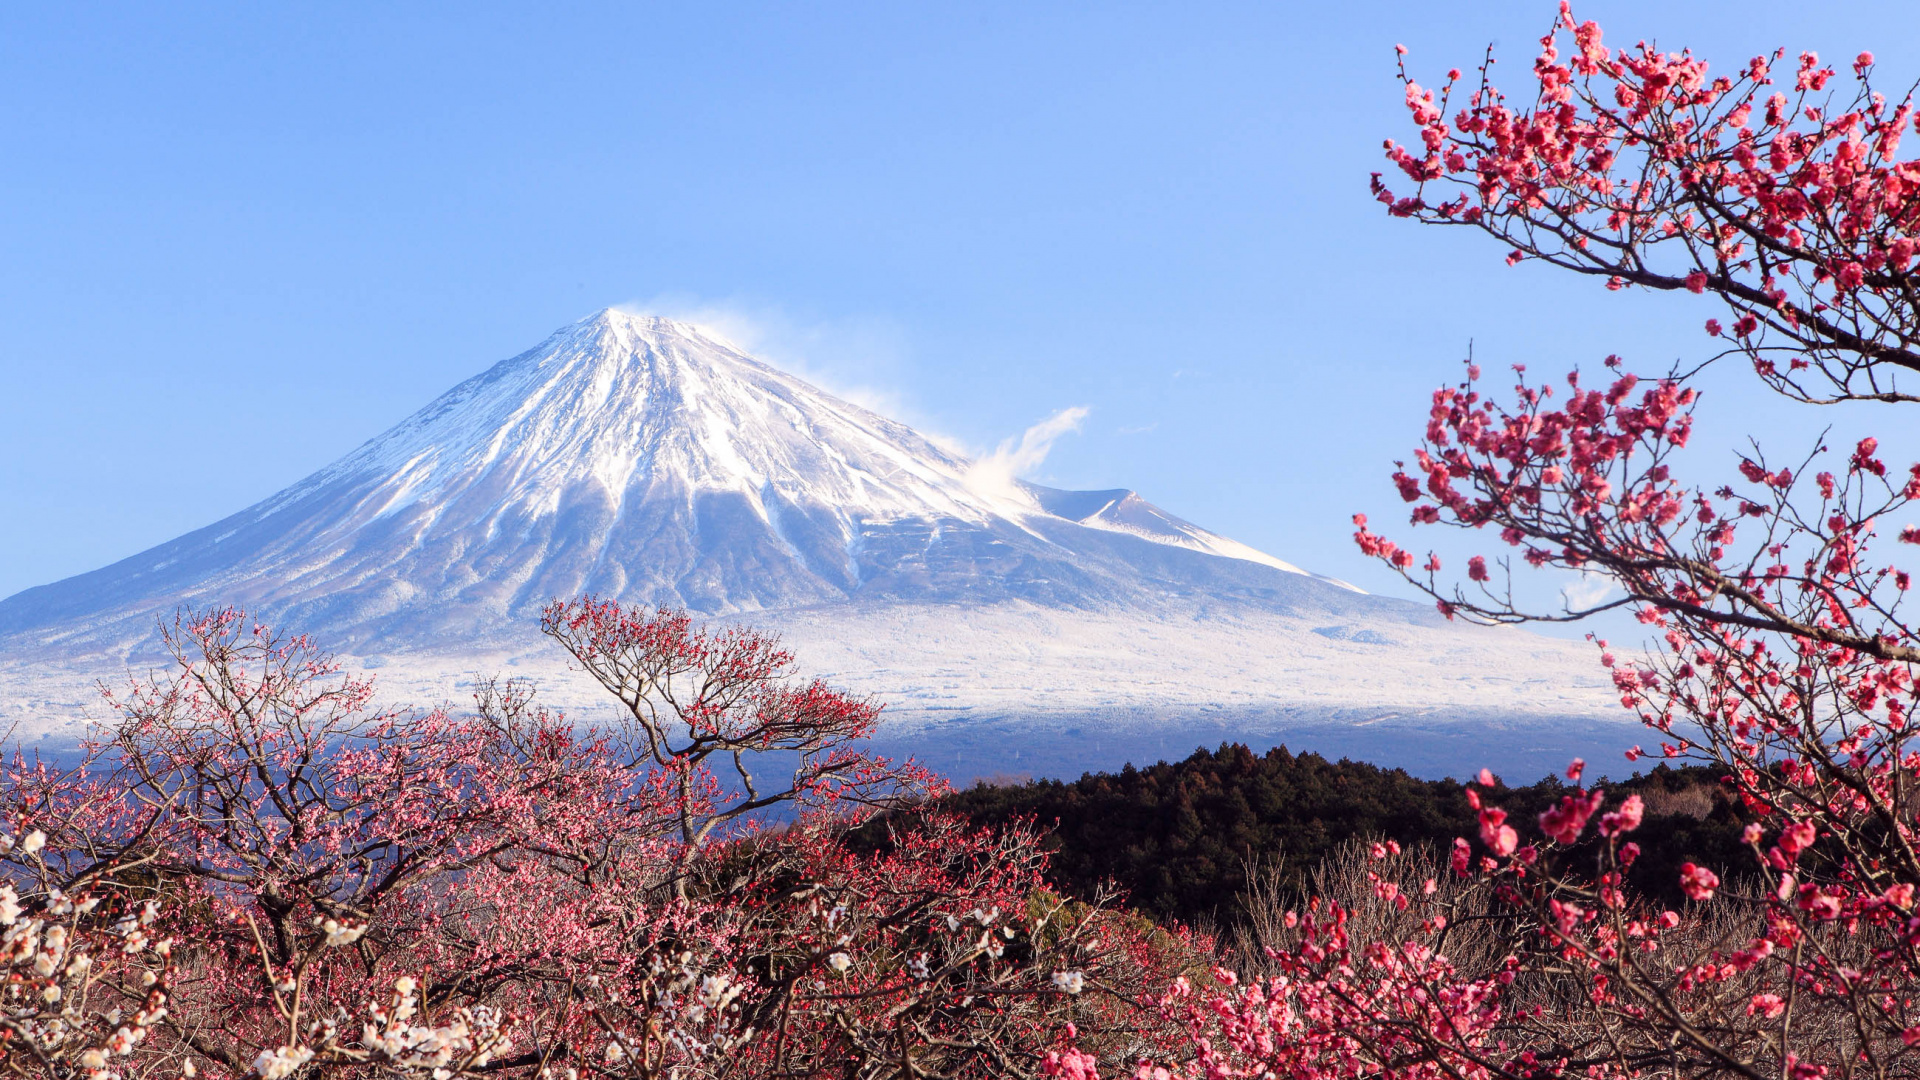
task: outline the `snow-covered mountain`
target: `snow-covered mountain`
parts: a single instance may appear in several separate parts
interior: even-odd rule
[[[57,714],[80,676],[136,661],[152,646],[156,620],[183,605],[238,604],[389,671],[390,682],[436,697],[456,694],[459,678],[496,666],[567,686],[559,662],[532,634],[533,615],[548,599],[589,593],[762,623],[783,630],[809,665],[894,701],[896,734],[953,737],[969,717],[1018,724],[1096,716],[1162,735],[1207,714],[1349,725],[1388,712],[1424,716],[1593,714],[1604,700],[1584,655],[1563,644],[1516,633],[1454,629],[1421,606],[1369,596],[1167,514],[1130,491],[1062,491],[1005,479],[898,423],[824,393],[683,322],[606,310],[467,381],[331,466],[222,521],[107,567],[0,600],[0,692],[47,715]]]
[[[442,633],[512,629],[551,598],[588,592],[721,615],[856,600],[986,603],[1016,599],[1079,609],[1153,603],[1168,592],[1200,587],[1264,604],[1317,584],[1290,565],[1166,514],[1129,491],[1067,492],[976,477],[976,467],[904,426],[819,391],[686,324],[606,310],[471,379],[330,467],[225,520],[103,569],[0,601],[0,634],[145,634],[155,613],[186,603],[234,602],[292,618],[352,647],[378,636],[383,650],[438,642]]]

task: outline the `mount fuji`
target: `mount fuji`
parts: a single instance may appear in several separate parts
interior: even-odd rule
[[[1080,771],[1232,738],[1353,754],[1432,773],[1493,764],[1528,770],[1630,742],[1586,649],[1517,631],[1451,626],[1425,606],[1366,594],[1174,517],[1128,490],[1064,491],[1017,480],[752,358],[711,332],[682,322],[606,309],[475,376],[332,465],[237,514],[118,563],[0,600],[0,699],[16,713],[16,732],[59,739],[93,715],[89,682],[152,662],[159,621],[181,607],[232,604],[317,638],[413,700],[456,699],[474,678],[495,673],[533,677],[548,698],[591,716],[597,701],[532,629],[547,600],[590,593],[779,630],[809,671],[888,701],[884,738],[961,774]]]

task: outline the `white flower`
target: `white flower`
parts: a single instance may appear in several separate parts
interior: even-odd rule
[[[366,932],[366,927],[343,924],[329,917],[322,924],[321,929],[326,933],[326,946],[331,947],[342,947],[353,944]]]
[[[262,1080],[282,1080],[297,1070],[313,1057],[313,1050],[302,1046],[292,1046],[261,1052],[254,1061],[254,1068]]]
[[[701,982],[700,989],[701,997],[709,1009],[725,1009],[741,991],[741,987],[734,985],[728,976],[724,974],[705,976]]]
[[[26,853],[32,854],[37,852],[43,848],[47,839],[45,833],[36,829],[30,833],[20,841],[20,849]]]
[[[22,909],[18,902],[14,889],[9,885],[0,887],[0,925],[11,925],[17,921],[21,913]]]
[[[851,958],[844,952],[835,952],[827,957],[827,965],[837,973],[845,973],[852,965]]]
[[[1055,973],[1052,978],[1053,985],[1057,989],[1069,994],[1078,995],[1084,988],[1084,976],[1082,972],[1076,971],[1065,971]]]

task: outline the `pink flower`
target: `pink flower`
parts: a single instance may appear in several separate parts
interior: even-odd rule
[[[1597,809],[1603,798],[1603,793],[1597,790],[1588,795],[1569,795],[1562,798],[1559,804],[1540,814],[1538,820],[1543,831],[1551,838],[1563,844],[1570,844],[1576,841],[1593,812]],[[1570,774],[1576,773],[1574,769],[1569,769]]]
[[[1623,801],[1617,810],[1602,815],[1599,830],[1602,836],[1613,836],[1630,832],[1638,828],[1642,822],[1644,811],[1644,803],[1640,795],[1633,794]]]
[[[1795,858],[1815,841],[1817,832],[1813,823],[1803,821],[1792,824],[1783,829],[1778,840],[1778,846],[1784,855],[1790,859]]]
[[[1691,293],[1700,294],[1705,291],[1708,280],[1707,274],[1702,270],[1695,270],[1687,275],[1685,281],[1686,287]]]
[[[1040,1065],[1042,1074],[1051,1077],[1059,1077],[1063,1080],[1098,1080],[1097,1058],[1073,1048],[1062,1051],[1050,1051]]]
[[[1486,808],[1479,812],[1481,840],[1498,858],[1513,854],[1518,845],[1517,833],[1511,826],[1504,824],[1507,814],[1502,808]]]
[[[1842,904],[1839,898],[1828,893],[1818,885],[1809,884],[1800,887],[1796,905],[1814,919],[1824,921],[1830,921],[1839,917],[1842,909]]]
[[[1690,899],[1703,902],[1712,899],[1720,881],[1716,874],[1691,862],[1687,862],[1680,868],[1680,883],[1683,890]]]

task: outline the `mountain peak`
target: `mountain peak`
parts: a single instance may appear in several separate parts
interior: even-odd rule
[[[637,348],[643,343],[657,343],[673,339],[682,339],[717,347],[745,356],[718,332],[703,325],[659,315],[633,311],[617,307],[606,307],[556,332],[556,337],[581,334],[612,334],[618,348]]]
[[[300,626],[342,641],[376,635],[416,638],[450,627],[518,626],[547,599],[588,593],[717,613],[860,601],[1021,602],[1081,608],[1151,605],[1194,588],[1271,602],[1313,580],[1295,567],[1166,514],[1130,491],[1062,492],[1029,484],[981,483],[977,466],[907,427],[821,391],[689,323],[610,308],[596,312],[461,384],[334,464],[222,522],[112,566],[0,602],[0,634],[80,623],[150,629],[152,616],[184,604],[243,603],[262,612],[293,611]]]

